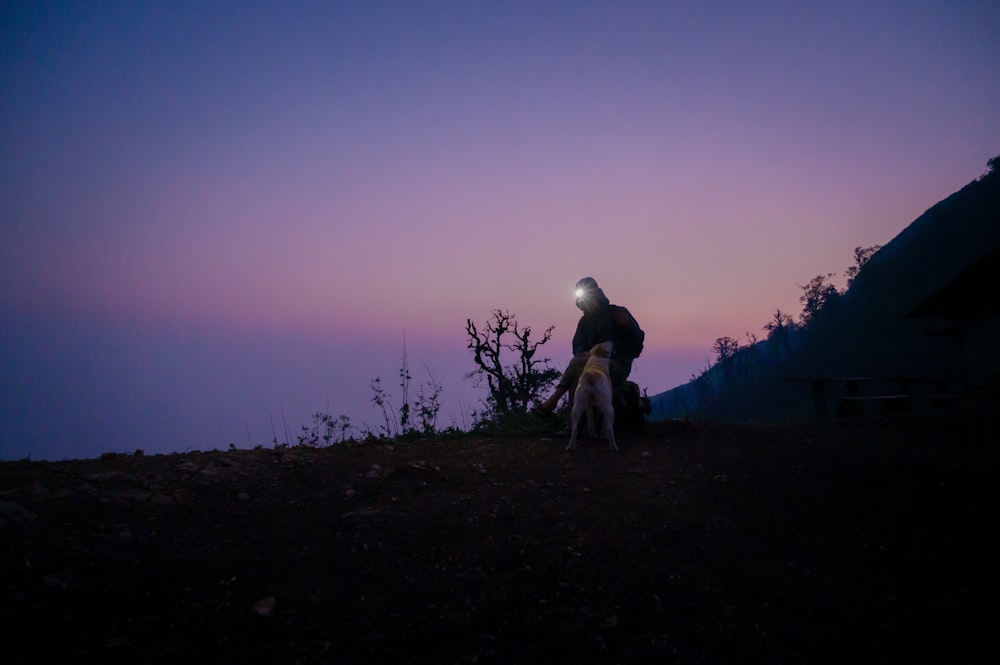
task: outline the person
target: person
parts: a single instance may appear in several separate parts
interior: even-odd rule
[[[583,313],[578,322],[572,342],[573,357],[561,377],[553,393],[545,400],[535,405],[532,412],[540,416],[546,416],[552,413],[563,396],[568,392],[571,403],[575,388],[588,357],[587,352],[596,344],[610,340],[613,346],[609,371],[613,388],[618,389],[624,385],[631,371],[633,362],[643,349],[644,333],[631,313],[624,307],[612,304],[593,277],[585,277],[576,283],[576,305]]]

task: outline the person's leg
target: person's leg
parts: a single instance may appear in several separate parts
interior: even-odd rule
[[[624,363],[617,360],[611,360],[609,364],[609,374],[614,390],[623,387],[630,373],[631,367],[631,363]]]
[[[566,369],[563,373],[552,395],[535,407],[536,412],[550,413],[555,409],[563,395],[569,392],[571,400],[576,385],[588,358],[587,354],[580,354],[571,359]]]

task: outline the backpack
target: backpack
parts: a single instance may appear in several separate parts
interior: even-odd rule
[[[629,428],[642,426],[646,423],[646,418],[651,412],[651,402],[648,397],[642,394],[637,384],[631,381],[627,381],[614,392],[615,418],[615,426],[621,425]]]
[[[638,358],[643,350],[644,348],[644,341],[645,333],[638,325],[633,318],[632,320],[635,325],[635,339],[633,345],[634,358]]]
[[[611,305],[610,308],[621,312],[627,315],[629,319],[627,339],[626,340],[633,358],[638,358],[643,350],[645,333],[640,327],[635,319],[625,307],[615,305]]]

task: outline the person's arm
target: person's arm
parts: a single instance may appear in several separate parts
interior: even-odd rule
[[[615,324],[620,330],[621,337],[626,340],[629,346],[628,355],[634,357],[640,353],[643,347],[644,339],[644,333],[639,326],[636,320],[626,308],[619,306],[613,306],[612,315]]]
[[[589,351],[591,345],[589,345],[584,324],[584,320],[582,316],[578,323],[572,342],[572,351],[575,356]]]

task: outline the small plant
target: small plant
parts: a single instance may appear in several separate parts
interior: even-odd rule
[[[347,415],[342,415],[335,417],[328,413],[318,412],[313,414],[311,424],[307,426],[302,426],[302,433],[297,438],[297,446],[312,447],[328,446],[334,443],[347,441],[352,439],[351,432],[353,428]]]
[[[392,408],[385,391],[381,384],[381,379],[377,376],[370,384],[373,394],[371,402],[379,408],[383,415],[384,424],[380,426],[378,432],[367,431],[369,436],[375,435],[378,438],[391,438],[399,434],[398,422]]]
[[[402,403],[398,410],[394,409],[387,393],[381,383],[381,378],[377,377],[371,381],[372,397],[371,401],[382,413],[383,422],[376,432],[366,427],[363,432],[364,438],[383,439],[392,439],[401,437],[433,434],[437,433],[437,418],[441,407],[440,398],[443,389],[429,369],[425,367],[430,380],[417,388],[416,401],[410,402],[410,383],[412,379],[409,371],[408,356],[404,339],[403,353],[399,374]]]
[[[418,388],[416,406],[417,417],[420,421],[421,429],[424,434],[430,434],[437,431],[437,419],[440,408],[440,395],[443,390],[442,386],[438,383],[429,368],[425,366],[430,380]]]

